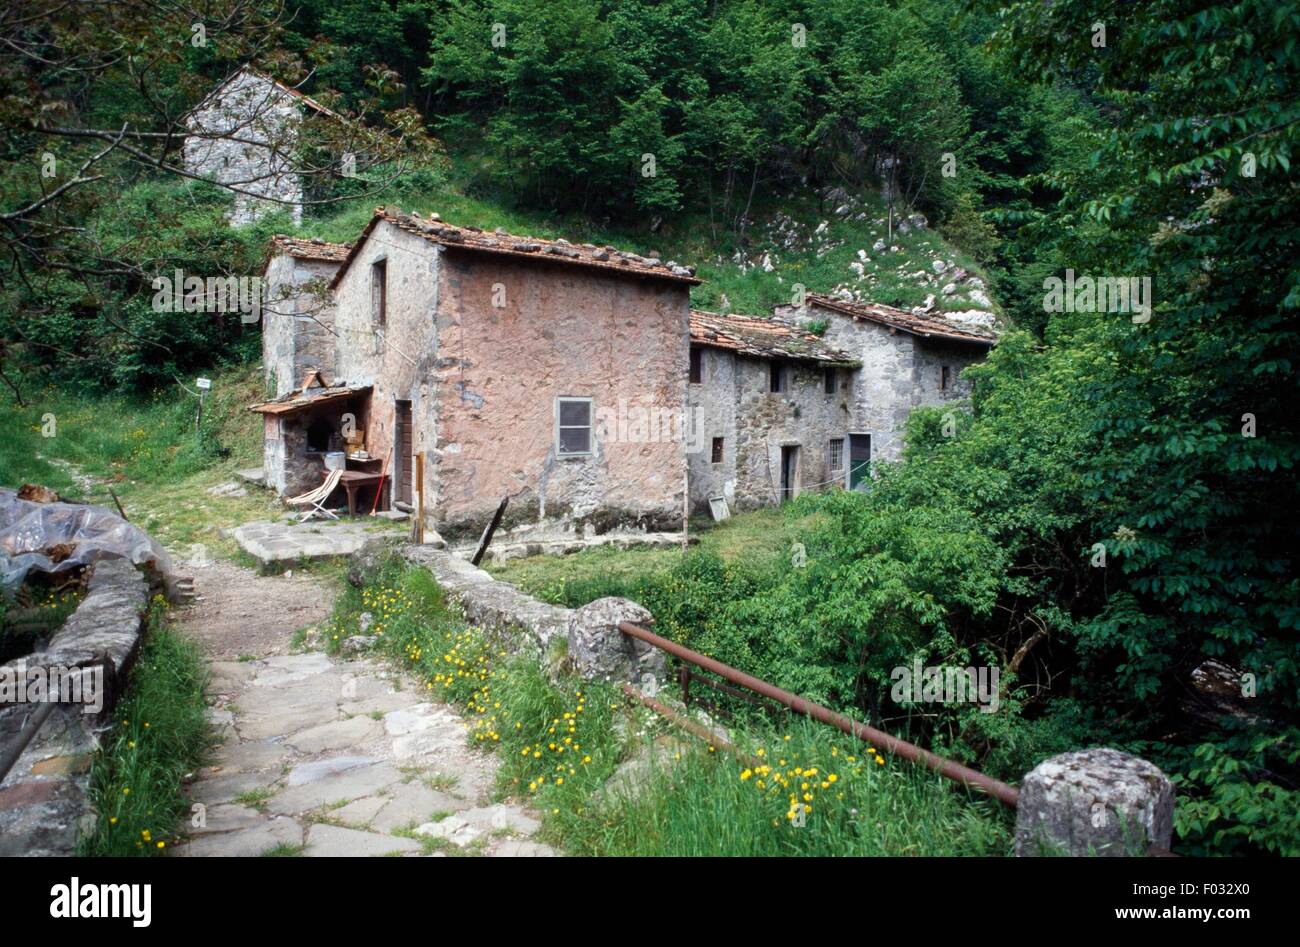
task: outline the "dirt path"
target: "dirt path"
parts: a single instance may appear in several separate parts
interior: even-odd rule
[[[553,855],[551,848],[529,840],[539,824],[525,809],[490,802],[496,760],[466,746],[465,722],[449,707],[426,700],[424,689],[375,659],[335,660],[321,652],[289,653],[294,632],[326,620],[334,594],[329,584],[311,575],[264,576],[228,562],[215,561],[205,566],[186,565],[194,576],[197,601],[177,613],[182,629],[200,643],[209,659],[211,718],[221,741],[211,765],[187,788],[193,805],[189,841],[176,847],[181,856],[261,855],[270,851],[317,856],[424,854]]]

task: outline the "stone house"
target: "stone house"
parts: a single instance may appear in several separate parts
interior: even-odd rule
[[[333,377],[313,391],[298,388],[255,408],[280,426],[273,443],[268,420],[266,461],[268,482],[287,485],[294,479],[281,471],[315,466],[316,484],[323,473],[297,433],[286,437],[281,421],[323,409],[340,425],[346,407],[366,452],[390,472],[385,488],[391,501],[414,505],[421,485],[428,522],[450,539],[479,533],[503,497],[511,497],[506,524],[597,534],[619,526],[651,530],[679,530],[686,497],[685,411],[690,287],[698,283],[691,268],[606,247],[491,233],[380,207],[332,277]]]
[[[237,193],[228,217],[233,226],[244,225],[273,210],[287,207],[295,224],[301,223],[303,192],[302,180],[296,170],[297,148],[302,121],[311,116],[338,117],[334,112],[299,91],[245,66],[222,82],[186,116],[187,135],[182,146],[182,166],[187,172],[225,184]]]
[[[848,403],[847,431],[850,474],[845,484],[853,489],[865,474],[868,460],[897,460],[901,455],[906,418],[915,406],[936,406],[969,396],[971,383],[961,375],[966,367],[984,359],[997,338],[992,330],[951,320],[937,314],[920,314],[878,304],[851,302],[816,294],[807,294],[804,307],[779,306],[773,311],[778,318],[804,324],[825,322],[826,328],[821,340],[855,360],[861,366],[855,370]]]
[[[687,399],[696,433],[689,457],[691,508],[703,513],[720,497],[731,511],[778,504],[803,492],[847,484],[847,433],[850,429],[857,360],[786,320],[691,311]]]
[[[328,287],[350,251],[349,245],[328,243],[318,239],[302,239],[278,235],[273,237],[262,275],[264,297],[262,307],[263,369],[268,388],[279,398],[300,386],[309,369],[319,369],[327,378],[334,375],[334,304]]]

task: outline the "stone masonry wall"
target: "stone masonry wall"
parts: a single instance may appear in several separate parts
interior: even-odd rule
[[[503,496],[512,496],[508,516],[580,531],[630,527],[649,530],[679,529],[686,486],[686,453],[680,430],[685,421],[689,296],[685,285],[545,262],[447,250],[442,253],[437,327],[439,347],[434,386],[438,407],[435,460],[437,529],[450,539],[460,532],[481,530]],[[592,454],[560,458],[556,444],[557,398],[564,396],[593,398]],[[658,423],[634,424],[640,411],[658,411]]]
[[[982,347],[937,342],[926,340],[917,340],[915,351],[915,406],[936,406],[970,396],[972,383],[962,376],[964,369],[984,360],[987,350]],[[943,366],[949,367],[949,382],[947,390],[941,387]]]
[[[829,344],[848,352],[863,362],[855,377],[849,429],[854,433],[871,434],[872,459],[896,459],[901,455],[903,430],[915,398],[915,355],[912,335],[832,312],[817,309],[817,318],[827,318],[828,327],[824,337]]]
[[[109,559],[96,562],[85,599],[50,641],[45,651],[4,664],[5,672],[22,673],[27,667],[84,665],[100,655],[108,660],[106,701],[99,713],[84,713],[82,707],[66,704],[55,709],[0,786],[0,857],[20,855],[42,856],[74,854],[79,837],[94,817],[88,795],[90,763],[98,746],[97,730],[112,710],[113,702],[126,683],[139,649],[141,618],[147,607],[148,587],[144,576],[126,559]],[[7,746],[16,738],[34,705],[17,704],[0,708],[0,746]]]
[[[688,407],[692,416],[694,450],[688,450],[691,507],[694,513],[708,512],[708,502],[711,497],[723,496],[732,509],[736,503],[736,359],[734,353],[706,347],[701,349],[701,383],[688,384]],[[723,458],[721,463],[712,463],[712,442],[715,437],[723,437]]]
[[[298,175],[293,172],[291,156],[296,145],[298,124],[302,118],[298,102],[269,79],[243,70],[191,113],[186,122],[189,130],[241,139],[200,137],[193,135],[186,138],[182,151],[183,167],[188,171],[249,193],[237,193],[228,218],[235,227],[249,223],[276,209],[288,210],[295,224],[301,223],[302,184]],[[272,198],[281,203],[257,199]]]
[[[412,401],[412,453],[424,451],[431,461],[437,440],[438,307],[441,289],[437,278],[442,256],[438,247],[385,221],[380,220],[335,289],[335,374],[330,383],[367,384],[373,385],[366,427],[366,450],[373,456],[388,458],[393,443],[397,399]],[[377,328],[372,319],[372,265],[380,259],[386,260],[388,288],[386,326]],[[436,498],[429,460],[425,465],[426,506],[432,507]]]
[[[330,383],[334,383],[336,341],[332,331],[336,311],[327,286],[340,265],[329,261],[301,259],[282,252],[269,261],[264,277],[265,299],[262,318],[264,375],[277,398],[300,386],[307,370],[313,367],[322,369]]]
[[[828,489],[833,478],[829,465],[830,438],[846,437],[854,394],[848,371],[837,370],[840,385],[834,394],[825,394],[822,366],[799,363],[786,363],[786,390],[780,394],[770,392],[769,360],[741,358],[736,360],[736,508],[746,510],[779,503],[782,446],[798,446],[795,492]],[[833,477],[842,481],[843,469]]]

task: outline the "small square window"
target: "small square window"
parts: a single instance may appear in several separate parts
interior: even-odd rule
[[[592,400],[588,398],[562,398],[557,399],[557,452],[559,456],[577,456],[590,454],[592,450]]]
[[[769,390],[773,393],[780,393],[786,390],[785,366],[779,362],[774,361],[770,363],[770,385]]]
[[[693,384],[698,384],[702,382],[702,350],[698,348],[690,348],[689,375],[689,382]]]
[[[828,367],[824,369],[824,390],[826,394],[833,394],[837,392],[838,388],[838,372],[836,368],[832,367]]]
[[[723,462],[724,444],[724,438],[715,436],[712,440],[712,458],[711,462],[715,464]]]
[[[834,438],[829,441],[828,461],[831,474],[842,474],[844,469],[844,438]]]

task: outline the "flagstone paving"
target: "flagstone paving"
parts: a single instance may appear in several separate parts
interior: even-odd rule
[[[532,839],[540,824],[524,807],[491,801],[496,759],[466,745],[466,723],[451,707],[428,700],[424,687],[374,658],[336,659],[319,652],[287,653],[296,618],[319,622],[328,615],[330,590],[324,583],[267,576],[221,562],[209,570],[195,569],[196,604],[180,613],[181,624],[209,653],[211,720],[220,741],[211,761],[186,788],[193,809],[188,840],[175,847],[176,856],[246,856],[273,853],[324,857],[353,856],[475,854],[518,857],[555,855],[551,848]],[[213,595],[255,602],[260,593],[284,606],[293,581],[303,597],[300,608],[259,613],[213,608],[204,591],[210,580]],[[239,638],[242,658],[233,661],[224,640],[229,636]],[[255,641],[262,654],[253,658],[245,649]]]

